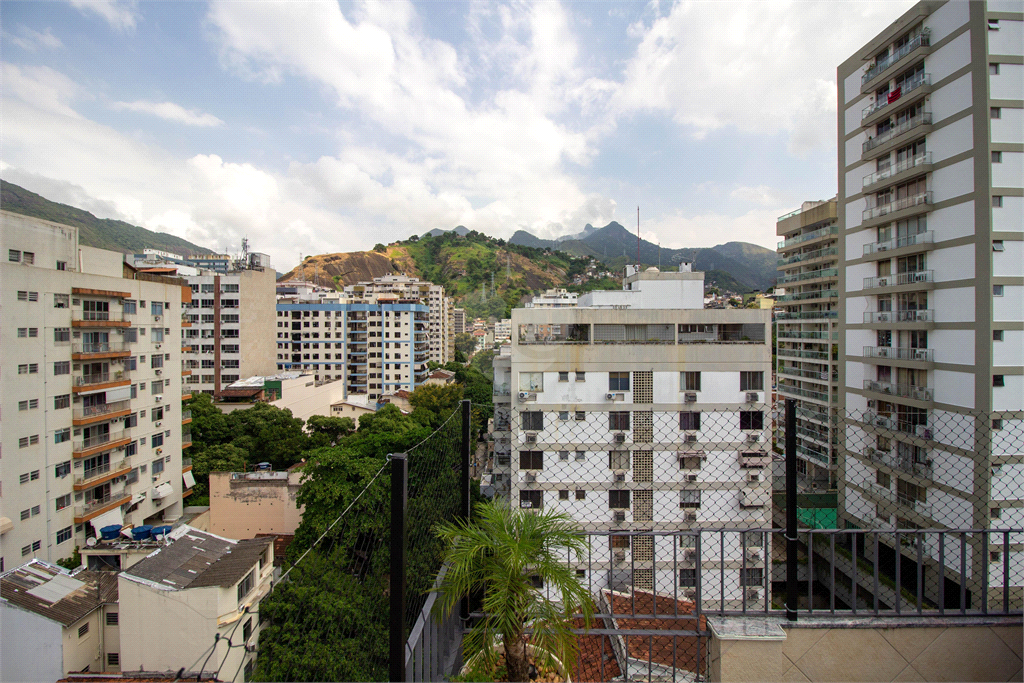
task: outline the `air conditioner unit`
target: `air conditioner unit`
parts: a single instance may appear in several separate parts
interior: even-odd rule
[[[745,398],[747,403],[757,403],[759,396],[757,392],[747,392]]]
[[[158,455],[162,454],[162,448],[157,448],[155,452]]]
[[[620,524],[625,522],[626,517],[626,513],[623,511],[615,511],[613,517],[615,523]]]
[[[696,403],[698,398],[697,393],[693,392],[687,392],[684,396],[684,403]]]
[[[615,473],[613,478],[614,482],[620,483],[625,482],[625,477],[626,477],[625,473],[618,472],[616,473]]]
[[[163,398],[162,395],[158,395],[154,397],[155,402],[162,402]]]
[[[160,369],[156,369],[154,373],[158,376],[162,375],[162,370]]]
[[[245,647],[245,651],[249,653],[251,653],[256,652],[257,648],[255,644],[246,644]]]
[[[697,596],[697,592],[695,588],[688,589],[684,589],[683,593],[683,597],[691,600],[695,600]]]
[[[533,505],[532,501],[528,500],[521,500],[520,503],[520,507],[526,509],[532,508]]]
[[[536,482],[536,475],[532,472],[527,472],[524,478],[527,483],[532,483]]]
[[[525,437],[525,443],[530,444],[537,444],[537,434],[533,433],[528,433]]]
[[[697,522],[697,513],[694,511],[690,511],[685,513],[684,514],[684,521],[689,522]]]
[[[536,393],[526,392],[519,392],[518,396],[520,400],[536,400]]]
[[[689,475],[685,475],[685,480],[690,483],[693,483],[698,481],[698,475],[696,474],[687,474]]]
[[[876,449],[872,448],[864,448],[864,454],[867,458],[871,459],[875,459],[879,457],[879,453]]]
[[[686,434],[684,439],[685,443],[696,443],[698,440],[698,434]]]
[[[877,318],[878,322],[889,322],[890,320],[890,315],[887,313],[880,313]]]
[[[756,443],[760,441],[760,434],[753,432],[747,434],[746,442],[751,443]]]
[[[614,435],[614,439],[615,443],[624,443],[626,439],[626,435],[623,433],[617,433]]]
[[[618,550],[614,552],[614,560],[617,562],[625,562],[626,555],[624,550]]]
[[[751,601],[759,601],[761,598],[761,591],[758,589],[746,589],[745,594],[746,600]]]
[[[760,548],[747,548],[747,560],[753,562],[760,562],[762,559],[762,552]]]
[[[696,548],[686,548],[683,552],[683,559],[686,561],[695,561],[697,557],[697,552]]]
[[[154,423],[154,426],[159,428],[160,427],[162,426],[162,422],[161,422],[157,421],[159,422]]]
[[[619,401],[624,400],[624,393],[606,393],[606,400]]]
[[[760,473],[754,472],[748,472],[746,475],[746,482],[756,483],[761,481],[761,477]]]

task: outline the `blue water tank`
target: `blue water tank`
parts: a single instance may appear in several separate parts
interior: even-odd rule
[[[123,525],[109,525],[100,529],[100,533],[102,540],[107,541],[116,539],[119,535]]]
[[[138,541],[150,538],[152,529],[152,525],[142,525],[132,529],[132,539]]]
[[[167,534],[171,531],[173,527],[169,525],[163,526],[156,526],[151,529],[151,536],[156,539],[159,536],[163,536]]]

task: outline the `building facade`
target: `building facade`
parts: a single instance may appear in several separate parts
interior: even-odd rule
[[[786,292],[776,297],[777,389],[779,398],[796,400],[798,474],[802,480],[803,488],[834,489],[838,457],[837,411],[839,395],[838,378],[838,249],[836,200],[818,202],[805,202],[801,209],[781,217],[777,223],[777,234],[785,239],[778,244],[780,274],[778,284]]]
[[[17,566],[34,557],[51,562],[68,556],[105,525],[137,525],[173,521],[182,515],[182,497],[190,492],[183,478],[182,448],[190,444],[188,412],[182,410],[182,356],[179,344],[184,304],[191,300],[191,290],[179,279],[141,273],[126,263],[120,253],[79,246],[77,228],[1,211],[0,248],[5,258],[0,265],[0,294],[4,315],[0,367],[3,386],[0,478],[3,488],[3,517],[0,521],[0,568]]]
[[[587,530],[601,532],[672,531],[697,527],[758,529],[770,527],[770,417],[765,410],[765,378],[771,376],[770,312],[757,310],[703,310],[703,272],[662,273],[655,269],[627,273],[622,291],[592,292],[580,297],[577,307],[513,309],[511,352],[495,357],[495,449],[488,484],[523,508],[564,510]],[[604,575],[590,577],[594,584],[620,590],[641,589],[671,594],[678,579],[695,588],[697,576],[679,577],[655,560],[673,557],[672,537],[612,537],[607,545],[594,544],[591,567]],[[722,549],[704,548],[701,581],[703,599],[751,605],[763,600],[766,549],[755,534],[746,537],[746,560],[735,536]]]
[[[839,474],[839,522],[860,527],[975,529],[1024,525],[1023,493],[1007,483],[1021,480],[1020,445],[1008,443],[1000,434],[1019,430],[1024,391],[1024,282],[1022,272],[1024,101],[1024,15],[1018,2],[919,2],[838,68],[838,185],[840,332],[843,361],[839,364],[841,408],[862,418],[847,426]],[[983,580],[1000,587],[1007,562],[1015,592],[1024,584],[1024,553],[972,535],[964,548],[968,576],[960,576],[960,547],[902,547],[903,556],[915,559],[923,551],[926,597],[932,600],[941,575],[972,592]]]
[[[525,308],[559,308],[572,307],[577,305],[578,294],[570,292],[564,289],[549,289],[542,293],[533,297],[532,300],[525,304]]]
[[[451,348],[453,343],[451,326],[454,318],[448,313],[452,307],[451,297],[446,297],[443,286],[403,275],[387,275],[375,278],[371,282],[367,282],[346,286],[344,290],[346,296],[355,299],[364,299],[373,301],[389,297],[408,300],[416,298],[429,307],[428,322],[429,359],[443,365],[453,358]]]

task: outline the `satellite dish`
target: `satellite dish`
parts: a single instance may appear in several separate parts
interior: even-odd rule
[[[86,540],[86,545],[89,547],[93,547],[97,544],[97,540],[95,537],[91,537]]]

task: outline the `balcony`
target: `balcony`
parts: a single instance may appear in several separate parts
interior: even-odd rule
[[[933,401],[933,388],[904,384],[871,380],[864,380],[863,385],[864,390],[888,395],[920,401]]]
[[[73,309],[72,314],[72,327],[129,327],[131,324],[130,317],[118,312],[100,311],[82,311],[77,309]]]
[[[181,415],[182,424],[190,424],[192,421],[192,415],[191,410],[186,409],[182,411],[182,417]]]
[[[84,505],[76,505],[74,508],[74,524],[80,524],[86,522],[101,514],[121,505],[128,503],[131,499],[131,495],[123,491],[119,492],[113,492],[99,499],[96,499]]]
[[[123,400],[114,402],[82,407],[76,407],[73,411],[73,425],[78,426],[111,419],[123,416],[130,413],[130,400]]]
[[[932,161],[931,152],[926,152],[903,160],[885,169],[874,172],[863,177],[862,186],[865,191],[883,183],[891,183],[905,174],[909,175],[917,175],[928,171]],[[869,141],[885,138],[890,139],[889,135],[891,131]],[[930,121],[930,113],[925,113],[920,116],[927,114]],[[912,123],[912,119],[905,123]],[[897,128],[904,125],[900,124]]]
[[[884,487],[874,482],[868,481],[863,481],[860,485],[865,492],[879,499],[891,502],[894,502],[896,498],[892,490],[887,487]]]
[[[923,271],[907,272],[884,276],[870,277],[863,279],[863,290],[926,283],[934,283],[934,271],[930,270]]]
[[[130,355],[130,348],[128,343],[124,342],[115,342],[109,343],[105,342],[103,343],[78,343],[72,344],[72,360],[79,360],[113,358],[122,357]]]
[[[837,256],[838,252],[837,247],[829,247],[823,249],[797,254],[777,261],[777,266],[784,266],[789,264],[823,258],[830,256]]]
[[[930,32],[926,29],[884,59],[879,60],[862,75],[862,93],[868,92],[876,86],[872,81],[893,66],[922,47],[930,47]]]
[[[860,420],[864,424],[892,431],[915,436],[926,441],[931,441],[933,437],[932,429],[926,424],[908,420],[901,420],[894,418],[889,415],[879,415],[871,411],[866,411]]]
[[[779,357],[805,358],[813,360],[817,360],[828,361],[831,356],[829,352],[815,351],[808,351],[784,348],[780,348],[776,350]]]
[[[863,252],[865,256],[869,256],[878,253],[886,252],[906,247],[932,244],[934,239],[934,231],[926,231],[915,235],[906,236],[890,240],[864,245]]]
[[[833,332],[795,331],[784,330],[777,332],[777,339],[804,339],[830,341],[831,340],[838,340],[838,332]]]
[[[877,465],[881,465],[924,479],[933,479],[933,464],[931,460],[927,460],[918,463],[909,457],[899,457],[889,451],[868,448],[863,452],[869,461]]]
[[[834,278],[838,276],[838,268],[827,268],[801,273],[783,276],[777,280],[777,284],[781,285],[796,282],[826,278]]]
[[[785,320],[811,320],[834,319],[838,318],[838,312],[833,310],[824,310],[822,311],[812,311],[790,312],[784,311],[776,314],[776,320],[780,321]]]
[[[183,472],[192,470],[193,465],[192,458],[188,457],[182,457],[182,470]]]
[[[824,402],[829,402],[829,396],[827,392],[822,392],[799,388],[784,384],[780,382],[778,388],[779,393],[792,396],[796,396]],[[837,396],[832,396],[833,403],[837,400]]]
[[[896,495],[896,500],[897,504],[905,508],[909,509],[922,516],[927,517],[931,517],[931,505],[925,502],[900,495]]]
[[[826,371],[817,371],[801,369],[793,367],[784,367],[778,370],[779,375],[784,375],[804,378],[822,382],[838,382],[838,373],[831,374]]]
[[[871,312],[864,312],[864,322],[868,324],[889,323],[932,323],[935,319],[933,310],[929,309],[921,309],[917,310],[906,310]]]
[[[777,297],[776,301],[781,303],[790,302],[813,300],[838,298],[838,290],[814,290],[807,292],[803,292],[795,294],[789,294]]]
[[[183,386],[181,390],[181,400],[187,400],[192,398],[192,390]]]
[[[192,439],[190,430],[182,430],[182,448],[186,448],[192,446]]]
[[[73,391],[79,391],[103,388],[111,388],[119,386],[126,386],[130,384],[131,376],[129,372],[125,371],[116,371],[112,373],[94,373],[77,376],[74,379]]]
[[[862,125],[867,125],[881,118],[879,114],[894,104],[910,104],[916,97],[911,98],[911,93],[918,95],[923,95],[930,91],[931,79],[930,74],[922,73],[911,80],[907,81],[888,93],[888,96],[869,105],[862,110]]]
[[[816,230],[793,237],[778,243],[778,250],[783,251],[799,244],[834,235],[838,235],[839,230],[837,225],[833,225]]]
[[[907,361],[934,362],[934,350],[925,348],[888,347],[866,346],[863,349],[863,356],[867,358],[874,358],[888,360]]]
[[[114,462],[108,463],[98,467],[87,469],[81,474],[75,476],[73,489],[79,491],[94,486],[119,476],[127,474],[131,469],[131,465],[129,459],[125,458]]]
[[[127,445],[131,440],[131,433],[130,429],[119,430],[121,431],[102,433],[79,440],[74,441],[73,446],[73,451],[74,457],[79,458],[114,448],[121,445]]]
[[[492,390],[492,395],[497,396],[509,396],[511,393],[511,388],[507,385],[501,385],[499,386],[494,386]]]
[[[886,221],[879,220],[888,217],[888,221],[929,210],[928,205],[932,204],[932,194],[929,190],[921,193],[867,208],[862,213],[863,224],[859,227],[868,227],[869,222],[875,221],[879,224]]]
[[[810,448],[806,446],[798,444],[797,449],[797,454],[816,461],[826,467],[830,465],[830,458],[827,452],[824,452]]]

